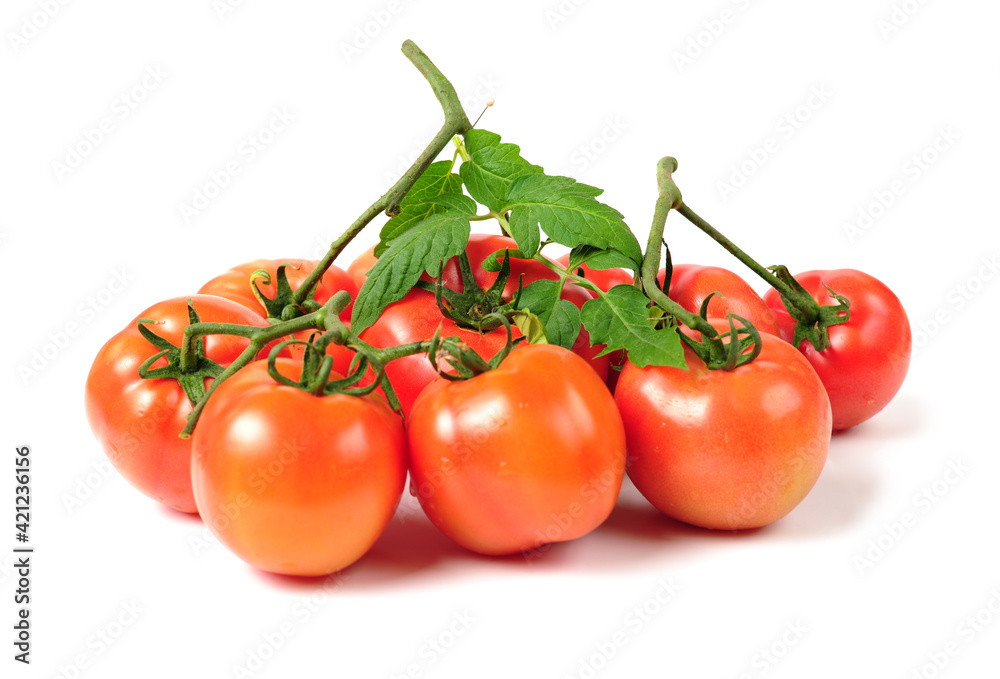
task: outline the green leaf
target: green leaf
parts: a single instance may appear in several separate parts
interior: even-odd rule
[[[471,217],[476,215],[477,211],[477,204],[469,197],[459,193],[448,193],[435,197],[425,199],[425,202],[441,206],[447,210],[467,215]]]
[[[622,268],[634,271],[638,269],[637,263],[617,250],[604,250],[587,245],[581,245],[574,248],[571,252],[567,268],[572,271],[584,263],[596,270],[604,270],[614,268]]]
[[[631,260],[630,268],[636,268],[641,264],[642,254],[638,241],[617,210],[596,200],[596,196],[602,193],[601,189],[582,184],[571,178],[538,174],[519,176],[511,183],[503,206],[499,212],[511,212],[510,220],[511,234],[525,254],[536,252],[539,239],[539,227],[554,241],[574,248],[582,244],[604,250],[615,249]]]
[[[351,323],[352,332],[359,334],[373,324],[386,306],[403,298],[419,279],[424,270],[433,277],[439,276],[442,262],[456,256],[466,249],[471,229],[467,215],[450,212],[432,215],[411,227],[393,240],[368,273],[368,278],[359,292],[353,308]]]
[[[380,257],[388,247],[389,242],[431,215],[443,213],[452,206],[433,201],[447,195],[462,196],[462,178],[452,171],[452,161],[440,161],[430,165],[424,173],[420,176],[400,203],[400,213],[389,219],[380,231],[380,242],[375,249],[375,256]],[[475,213],[474,203],[470,215]],[[458,211],[466,212],[467,208]]]
[[[472,159],[461,163],[460,174],[470,195],[481,204],[499,213],[507,195],[508,189],[513,180],[524,175],[543,173],[542,168],[531,164],[520,156],[520,148],[515,144],[501,143],[499,135],[485,130],[472,129],[464,137],[464,143]]]
[[[581,314],[582,323],[589,333],[592,344],[603,344],[607,346],[599,356],[623,349],[628,352],[629,361],[640,368],[649,365],[686,367],[682,343],[677,331],[673,328],[655,329],[651,316],[648,297],[632,285],[617,285],[602,296],[584,303]]]
[[[559,286],[557,281],[543,279],[534,282],[523,288],[518,305],[519,309],[529,311],[541,321],[548,343],[558,345],[568,349],[573,346],[581,330],[581,319],[579,310],[572,302],[559,298]]]

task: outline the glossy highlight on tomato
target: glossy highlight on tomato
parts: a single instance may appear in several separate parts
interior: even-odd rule
[[[528,552],[549,543],[571,540],[589,533],[607,518],[615,504],[625,470],[625,436],[618,411],[602,380],[574,353],[553,345],[520,345],[497,368],[466,381],[453,382],[438,378],[421,393],[412,409],[408,427],[411,487],[429,519],[452,540],[477,553],[495,555]]]
[[[707,318],[725,318],[728,313],[740,316],[750,321],[759,331],[779,335],[778,326],[768,306],[746,281],[735,273],[722,267],[688,264],[677,264],[673,266],[668,296],[685,309],[693,313],[698,313],[704,300],[713,293],[719,293],[708,302]],[[662,268],[657,276],[661,286],[666,271]]]
[[[314,395],[291,386],[279,385],[268,373],[266,361],[249,366],[221,385],[206,407],[193,437],[193,453],[189,470],[201,518],[222,543],[247,563],[268,572],[313,577],[339,571],[361,558],[381,535],[397,507],[406,478],[406,442],[401,422],[382,400],[374,396]],[[287,358],[275,362],[282,375],[296,379],[302,365]]]
[[[230,300],[210,295],[172,298],[147,308],[102,347],[92,365],[85,387],[86,412],[92,430],[111,462],[127,481],[148,496],[174,509],[189,513],[197,512],[191,486],[190,468],[191,442],[179,436],[193,407],[176,379],[143,379],[138,373],[140,365],[159,351],[142,336],[137,328],[137,319],[146,318],[157,322],[146,327],[178,347],[189,321],[187,305],[190,300],[203,322],[232,323],[264,327],[267,321],[245,307]],[[226,335],[211,335],[205,338],[205,355],[222,366],[229,366],[250,343],[247,339]],[[156,368],[165,364],[164,358],[150,366]]]

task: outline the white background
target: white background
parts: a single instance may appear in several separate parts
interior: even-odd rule
[[[8,0],[0,13],[0,260],[7,292],[3,328],[4,497],[0,640],[4,677],[394,677],[582,677],[988,677],[1000,672],[1000,569],[995,320],[1000,290],[988,263],[1000,253],[996,211],[1000,5],[986,1],[919,2],[845,0],[837,3],[771,1],[482,3],[405,0],[356,3],[286,2],[41,2]],[[188,293],[233,264],[259,257],[319,256],[334,237],[384,191],[440,125],[442,115],[426,83],[398,50],[404,38],[413,38],[454,83],[473,118],[490,95],[498,101],[480,125],[518,143],[530,161],[598,186],[640,236],[648,227],[655,198],[655,162],[665,154],[679,158],[678,182],[688,203],[766,264],[785,263],[793,270],[850,267],[873,273],[893,288],[907,307],[918,345],[907,381],[895,401],[873,420],[833,440],[826,469],[811,495],[790,515],[768,529],[743,534],[709,533],[659,517],[629,486],[608,523],[581,541],[556,547],[539,560],[479,558],[452,545],[429,525],[409,497],[376,548],[332,583],[276,578],[254,571],[205,536],[200,521],[160,508],[118,478],[95,473],[105,458],[85,423],[83,379],[98,348],[141,310],[160,299]],[[26,443],[33,449],[33,664],[13,662],[13,448]],[[667,224],[675,261],[740,266],[675,214]],[[186,222],[179,211],[232,159],[242,168],[202,213]],[[276,108],[295,118],[251,163],[238,148],[270,121]],[[20,370],[71,322],[81,329],[35,376]],[[69,174],[55,168],[106,117],[111,129]],[[844,229],[896,182],[898,195],[858,234]],[[344,254],[342,265],[374,241],[380,219]],[[749,176],[734,192],[723,188],[743,164]],[[108,302],[92,317],[79,310],[91,296]],[[908,511],[917,518],[902,534],[892,526]],[[130,279],[123,291],[110,293],[116,272]],[[122,95],[143,99],[124,116]],[[680,590],[662,605],[664,583]],[[635,607],[651,612],[640,626]]]

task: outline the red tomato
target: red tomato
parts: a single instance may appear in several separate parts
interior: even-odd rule
[[[578,267],[583,269],[584,277],[590,280],[602,290],[606,292],[616,285],[623,284],[630,285],[634,284],[633,275],[630,271],[620,268],[615,268],[603,270],[593,269],[585,263]],[[569,263],[570,253],[566,253],[555,260],[566,268]]]
[[[580,538],[601,524],[611,512],[619,492],[626,463],[625,440],[621,419],[603,382],[573,353],[554,345],[521,345],[497,369],[457,383],[439,378],[424,390],[413,406],[409,427],[411,488],[430,520],[453,541],[475,552],[492,555],[526,552],[545,544]]]
[[[807,340],[799,348],[819,375],[828,392],[833,410],[833,430],[844,430],[867,420],[882,410],[897,393],[907,373],[911,352],[911,332],[906,312],[896,295],[880,281],[865,273],[850,269],[811,271],[796,275],[796,279],[820,305],[838,304],[825,286],[850,300],[850,321],[829,327],[830,348],[818,353]],[[789,341],[794,339],[795,322],[786,309],[777,291],[771,290],[764,296],[780,328],[782,337]]]
[[[198,293],[216,295],[238,302],[262,317],[267,319],[267,311],[254,296],[250,282],[251,274],[257,270],[266,270],[271,276],[271,283],[265,285],[262,280],[257,280],[257,286],[266,297],[273,299],[276,292],[276,271],[280,265],[287,264],[285,271],[291,287],[297,289],[319,262],[292,258],[267,260],[261,259],[241,264],[214,278],[202,286]],[[351,312],[359,287],[348,273],[332,265],[321,278],[314,295],[315,301],[322,305],[336,293],[344,289],[351,294],[352,302],[339,317],[346,322],[350,320]],[[354,356],[354,352],[332,343],[327,349],[327,353],[334,357],[334,371],[346,373]],[[304,348],[300,345],[292,345],[289,352],[296,360],[301,359]],[[315,331],[295,333],[294,339],[308,341]]]
[[[629,475],[640,492],[659,510],[673,519],[710,529],[747,529],[768,525],[789,513],[809,493],[825,464],[831,435],[830,404],[822,384],[808,362],[790,345],[775,336],[761,332],[762,351],[755,360],[732,371],[710,370],[685,346],[688,369],[625,364],[614,396],[625,426],[630,458]],[[729,325],[716,319],[711,323],[720,330]]]
[[[517,246],[514,240],[505,236],[488,234],[471,234],[466,252],[472,266],[473,275],[480,287],[487,290],[499,274],[485,270],[481,265],[492,253],[504,249],[515,250]],[[558,280],[558,275],[538,261],[510,258],[511,273],[502,295],[507,301],[514,298],[522,275],[524,287],[539,279]],[[588,331],[582,329],[572,348],[573,352],[583,356],[602,379],[607,379],[610,360],[608,356],[594,357],[603,350],[603,345],[591,346]],[[465,290],[456,258],[446,262],[442,272],[442,282],[446,287],[459,291]],[[567,283],[563,289],[562,298],[570,301],[579,308],[594,297],[589,291],[573,283]],[[496,258],[502,262],[502,251]]]
[[[273,299],[276,291],[276,270],[282,264],[288,264],[285,270],[288,281],[293,289],[297,289],[319,262],[318,261],[290,258],[288,259],[260,259],[238,265],[209,281],[200,288],[199,293],[216,295],[238,302],[266,319],[266,311],[254,295],[250,282],[251,274],[257,270],[266,270],[271,276],[271,282],[265,286],[262,280],[256,281],[258,287],[265,296]],[[314,300],[321,305],[328,301],[337,291],[346,290],[351,294],[352,300],[356,297],[359,287],[348,273],[335,266],[331,266],[323,275],[315,288]],[[343,320],[350,320],[352,304],[340,315]]]
[[[778,335],[779,329],[768,306],[746,281],[735,273],[722,267],[687,264],[676,264],[673,269],[668,296],[689,312],[697,313],[706,297],[715,292],[721,294],[724,300],[717,295],[708,303],[708,318],[724,318],[729,312],[747,319],[760,331]],[[661,269],[658,275],[658,279],[662,286],[665,270]]]
[[[207,404],[193,436],[193,453],[190,469],[196,500],[203,519],[219,540],[243,560],[260,569],[281,574],[313,576],[337,572],[359,559],[376,541],[392,517],[404,487],[406,472],[406,441],[399,418],[379,398],[342,395],[317,396],[274,382],[263,361],[252,364],[222,384]],[[284,376],[297,376],[301,365],[288,358],[276,362]]]
[[[367,274],[377,261],[374,253],[375,245],[362,252],[348,267],[347,273],[354,281],[359,291],[367,279]]]
[[[162,322],[146,326],[156,334],[179,346],[188,322],[187,302],[190,298],[202,322],[235,323],[263,327],[268,323],[245,307],[227,299],[206,295],[194,295],[167,300],[151,306],[106,343],[96,356],[87,379],[85,392],[86,412],[92,430],[110,460],[126,480],[145,494],[177,510],[192,513],[197,511],[192,493],[190,473],[191,440],[178,438],[192,407],[182,388],[175,379],[143,379],[138,375],[139,366],[159,351],[138,332],[136,321],[142,317]],[[210,335],[205,338],[206,357],[227,367],[249,345],[247,339],[224,335]],[[161,367],[167,363],[162,359],[151,367]]]
[[[441,324],[441,337],[459,337],[485,360],[493,358],[506,344],[506,332],[502,327],[483,334],[459,326],[442,316],[437,306],[434,293],[415,288],[401,300],[386,307],[379,319],[361,334],[360,339],[378,348],[383,348],[431,339]],[[400,401],[404,414],[408,418],[413,402],[421,391],[437,377],[437,372],[425,354],[415,354],[390,362],[386,367],[386,373]],[[522,335],[513,325],[511,335],[516,339]],[[452,370],[443,360],[438,363],[443,369]]]

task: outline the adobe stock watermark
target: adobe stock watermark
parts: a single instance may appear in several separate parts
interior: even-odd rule
[[[609,116],[604,119],[601,129],[588,141],[580,145],[570,154],[569,159],[574,168],[579,171],[584,171],[603,154],[607,151],[609,147],[619,140],[623,133],[629,129],[629,125],[618,116]]]
[[[930,0],[904,0],[901,2],[897,2],[892,5],[891,9],[886,17],[881,18],[877,21],[876,26],[883,39],[887,41],[900,31],[926,4]]]
[[[212,5],[213,10],[220,21],[224,21],[227,17],[245,4],[246,0],[213,0]]]
[[[109,650],[117,644],[128,630],[135,625],[145,611],[144,607],[138,604],[133,597],[130,601],[121,603],[117,612],[108,622],[104,624],[87,637],[85,641],[85,651],[75,655],[70,663],[57,665],[56,671],[61,679],[78,679],[94,666],[95,662]]]
[[[473,119],[493,100],[502,83],[491,74],[478,76],[476,84],[468,89],[464,95],[460,95],[463,108]],[[393,186],[400,178],[409,169],[430,143],[436,133],[436,129],[435,132],[414,140],[409,149],[398,155],[394,168],[383,172],[383,181],[387,189]],[[323,250],[324,255],[329,246],[326,244]],[[327,243],[331,242],[334,238],[330,238]]]
[[[372,10],[364,22],[355,26],[350,39],[341,41],[339,48],[344,59],[349,64],[377,39],[393,22],[397,16],[414,3],[413,0],[388,0],[383,8]]]
[[[255,640],[245,652],[242,660],[231,665],[234,679],[249,679],[263,669],[301,628],[315,618],[316,614],[331,601],[332,597],[351,577],[348,573],[339,572],[326,577],[316,590],[302,596],[294,603],[287,615],[268,630],[259,634],[259,640]]]
[[[194,190],[190,201],[178,203],[178,209],[181,217],[185,224],[190,224],[192,220],[203,214],[233,181],[235,177],[239,175],[257,159],[289,126],[297,117],[295,113],[283,106],[272,109],[271,116],[262,126],[242,139],[237,145],[234,156],[222,164],[221,169],[209,171],[207,180]]]
[[[779,664],[789,653],[796,646],[801,642],[808,630],[799,620],[787,622],[784,628],[774,641],[760,648],[753,656],[749,664],[749,670],[740,674],[738,679],[752,679],[756,676],[764,676],[775,666]]]
[[[882,524],[882,531],[874,538],[868,540],[865,547],[854,555],[853,562],[859,574],[864,575],[883,559],[915,528],[921,517],[925,516],[947,496],[953,488],[973,470],[963,461],[959,459],[948,462],[947,468],[938,479],[920,489],[911,496],[910,507],[891,520]]]
[[[473,623],[477,622],[477,618],[473,617],[468,611],[454,612],[451,620],[438,632],[428,638],[419,648],[417,654],[418,660],[407,665],[405,672],[392,675],[392,679],[421,679],[472,629]]]
[[[70,0],[37,0],[38,9],[21,17],[19,29],[9,31],[7,37],[12,50],[16,54],[38,36],[60,13],[63,7],[69,4]]]
[[[292,440],[283,444],[277,456],[265,464],[261,464],[247,477],[246,484],[251,492],[239,492],[227,502],[219,502],[218,511],[202,529],[199,535],[189,537],[188,543],[196,557],[206,549],[219,542],[212,529],[221,532],[227,530],[233,523],[237,522],[247,509],[288,469],[293,466],[306,449],[299,440]],[[201,517],[205,519],[205,511]]]
[[[544,11],[544,16],[551,30],[555,31],[564,23],[570,19],[582,5],[586,4],[587,0],[560,0],[558,3],[551,6]]]
[[[773,125],[775,134],[768,136],[761,142],[748,148],[745,159],[731,166],[727,180],[720,180],[715,183],[722,198],[727,201],[748,183],[749,179],[758,173],[782,148],[782,144],[790,141],[830,102],[834,95],[824,84],[810,87],[809,92],[800,103],[779,117]]]
[[[937,679],[960,654],[1000,618],[1000,588],[995,587],[990,590],[984,603],[977,609],[961,620],[956,626],[953,635],[934,649],[926,653],[918,666],[911,668],[910,679]]]
[[[108,281],[103,287],[88,295],[74,308],[75,316],[57,329],[48,333],[31,352],[29,357],[22,360],[17,366],[18,375],[25,386],[29,385],[43,373],[52,363],[56,361],[98,316],[114,302],[115,298],[124,292],[135,278],[125,270],[112,270]]]
[[[133,114],[140,105],[148,99],[151,93],[159,88],[169,75],[159,65],[147,66],[142,77],[112,100],[108,115],[104,116],[93,126],[84,128],[81,132],[78,140],[66,146],[63,154],[51,163],[52,169],[57,179],[61,182],[79,168],[120,126],[127,119]]]
[[[912,347],[911,360],[915,359],[920,352],[949,325],[953,322],[957,315],[991,283],[1000,273],[1000,257],[994,254],[982,256],[975,270],[961,282],[954,285],[945,292],[943,304],[931,314],[911,324],[912,338]]]
[[[842,227],[849,243],[853,244],[857,239],[868,231],[895,205],[897,201],[908,193],[909,188],[921,180],[954,146],[961,137],[951,126],[937,128],[935,139],[904,161],[897,176],[873,192],[872,196],[859,208],[854,218],[843,222]]]
[[[563,679],[595,679],[635,636],[641,633],[676,597],[684,589],[672,578],[660,580],[654,593],[627,612],[619,626],[600,641],[594,643],[591,650],[578,660],[576,673],[563,673]]]
[[[691,66],[715,44],[751,5],[751,0],[731,0],[730,4],[725,6],[709,19],[703,20],[701,26],[695,31],[689,35],[683,48],[673,51],[671,55],[679,73],[683,73],[685,69]],[[730,5],[735,6],[735,11]]]

